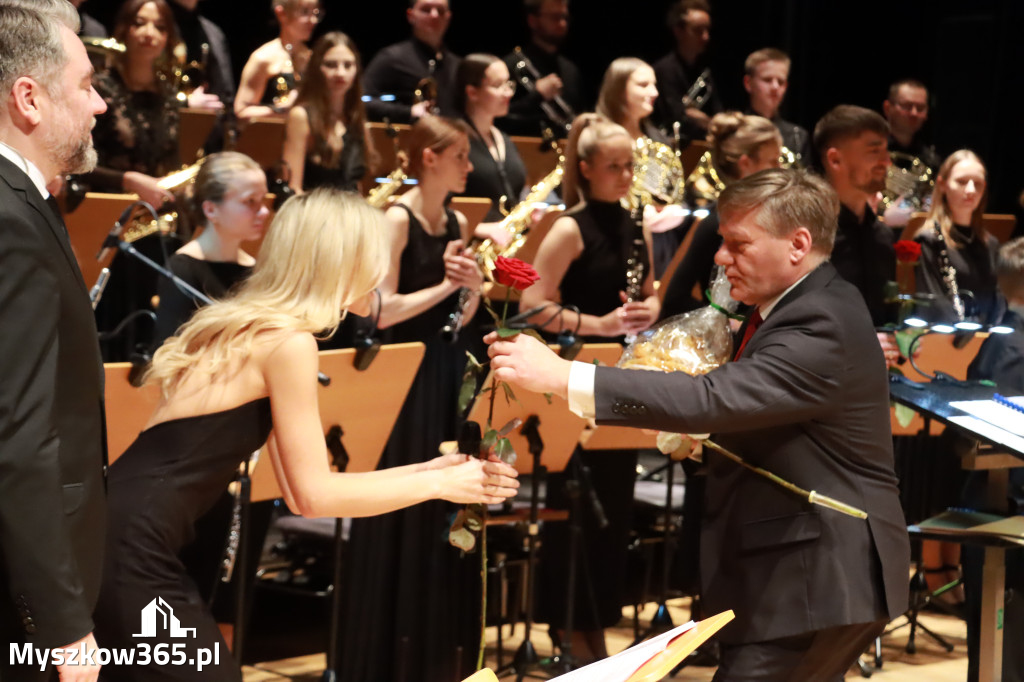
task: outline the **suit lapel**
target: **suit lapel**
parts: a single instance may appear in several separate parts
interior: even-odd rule
[[[68,234],[64,224],[42,197],[37,189],[25,172],[17,167],[4,157],[0,156],[0,177],[16,192],[21,194],[27,204],[43,218],[59,245],[69,266],[74,273],[83,291],[88,292],[76,259],[71,247]]]

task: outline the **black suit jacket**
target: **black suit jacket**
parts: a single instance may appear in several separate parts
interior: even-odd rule
[[[597,421],[691,433],[711,433],[718,444],[802,487],[820,492],[869,512],[867,522],[818,507],[707,449],[705,457],[709,470],[701,545],[702,592],[709,612],[735,609],[737,619],[721,632],[723,641],[737,643],[764,641],[840,625],[873,621],[887,614],[892,618],[906,610],[908,597],[909,542],[894,475],[886,369],[868,312],[857,290],[826,262],[784,297],[747,344],[742,358],[701,377],[597,368],[595,388]]]
[[[39,647],[67,645],[92,631],[91,615],[98,592],[105,532],[104,495],[103,371],[89,298],[63,225],[24,172],[0,156],[0,416],[0,581],[0,614],[10,614],[0,624],[0,632]]]

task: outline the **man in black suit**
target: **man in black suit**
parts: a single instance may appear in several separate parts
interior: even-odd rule
[[[26,645],[37,651],[59,647],[95,649],[91,616],[98,592],[105,532],[104,501],[103,372],[89,297],[56,205],[45,186],[60,175],[90,171],[97,161],[90,134],[94,119],[106,106],[91,85],[92,66],[77,33],[79,15],[66,0],[0,0],[0,88],[4,103],[0,110],[0,373],[0,560],[0,639],[23,651]],[[9,652],[0,657],[0,678],[5,682],[28,680],[96,680],[99,665],[65,664],[40,671],[38,662],[15,665]]]
[[[569,400],[570,409],[601,422],[688,433],[715,433],[715,442],[789,481],[867,511],[866,521],[821,508],[711,451],[705,451],[708,475],[701,544],[703,602],[710,614],[732,608],[737,618],[720,632],[721,664],[714,681],[757,680],[837,682],[889,619],[905,611],[908,596],[909,544],[893,467],[886,370],[867,309],[857,290],[840,277],[828,259],[836,229],[837,197],[824,181],[803,171],[771,169],[730,185],[719,198],[723,244],[716,257],[730,280],[733,297],[757,309],[740,333],[738,359],[700,377],[676,373],[636,372],[563,361],[527,335],[501,342],[492,334],[490,355],[498,377],[534,391],[549,391]]]

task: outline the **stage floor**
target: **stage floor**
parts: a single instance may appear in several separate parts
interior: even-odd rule
[[[955,647],[953,652],[948,653],[920,631],[916,636],[917,650],[915,654],[907,654],[905,650],[909,627],[902,628],[882,640],[883,668],[872,675],[871,679],[883,682],[905,682],[925,680],[932,682],[961,682],[966,678],[967,664],[966,643],[966,625],[961,619],[927,612],[921,616],[921,622],[949,640]],[[325,663],[325,657],[322,653],[293,658],[266,662],[244,667],[245,682],[319,682]],[[632,608],[625,608],[619,625],[608,632],[608,651],[615,653],[627,647],[633,640]],[[686,667],[672,679],[679,681],[696,681],[711,680],[715,668]],[[677,625],[689,620],[689,597],[668,602],[673,620]],[[519,623],[513,636],[509,636],[509,627],[505,627],[504,662],[509,660],[523,637],[523,626]],[[497,668],[497,629],[491,626],[488,630],[488,647],[486,665],[493,669]],[[550,642],[542,624],[533,634],[533,642],[540,656],[550,655]],[[641,628],[654,615],[655,605],[649,605],[641,614]],[[846,680],[864,679],[855,668],[847,674]],[[511,675],[502,680],[515,679]]]

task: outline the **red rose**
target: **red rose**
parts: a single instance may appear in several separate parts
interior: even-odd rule
[[[530,286],[540,278],[530,265],[519,259],[499,256],[496,260],[493,276],[497,283],[522,291]]]
[[[894,249],[896,257],[898,261],[904,263],[915,264],[919,261],[921,253],[921,245],[916,242],[909,240],[900,240],[895,243]]]

